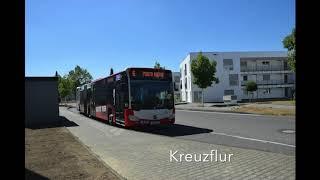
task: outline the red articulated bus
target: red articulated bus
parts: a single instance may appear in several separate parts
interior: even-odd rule
[[[168,124],[174,124],[175,120],[174,92],[172,76],[172,72],[168,70],[149,68],[128,68],[126,70],[101,79],[96,80],[90,83],[77,88],[77,99],[78,109],[82,114],[104,120],[113,125],[115,124],[127,127],[131,127],[145,125]]]

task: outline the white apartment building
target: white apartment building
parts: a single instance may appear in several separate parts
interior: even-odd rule
[[[216,71],[216,77],[218,77],[220,82],[217,84],[214,83],[209,87],[204,90],[204,102],[223,102],[223,95],[237,95],[237,101],[246,100],[252,97],[252,95],[245,91],[245,83],[249,80],[255,81],[258,86],[258,90],[253,95],[253,99],[267,99],[288,98],[292,97],[292,93],[295,88],[295,74],[291,71],[289,69],[287,61],[287,51],[266,51],[264,52],[202,52],[203,55],[209,58],[210,61],[214,60],[217,62]],[[201,89],[197,87],[197,85],[193,84],[193,79],[191,71],[191,60],[196,58],[199,52],[190,52],[187,56],[180,64],[180,72],[181,76],[180,81],[181,97],[182,101],[191,102],[201,102]]]

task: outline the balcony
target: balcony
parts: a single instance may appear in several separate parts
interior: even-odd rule
[[[249,72],[266,71],[285,71],[290,70],[288,66],[278,65],[268,65],[264,66],[258,65],[260,66],[241,66],[240,69],[241,72]]]
[[[256,81],[257,85],[280,85],[289,84],[293,84],[296,82],[292,79],[288,79],[287,81],[284,81],[284,79],[279,79],[281,80],[268,80],[260,81]],[[248,81],[241,81],[241,86],[245,86],[247,82]]]

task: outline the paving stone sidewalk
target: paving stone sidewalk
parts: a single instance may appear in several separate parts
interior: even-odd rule
[[[107,164],[125,178],[130,179],[295,179],[295,156],[291,156],[267,152],[217,145],[185,140],[172,137],[163,136],[115,127],[93,120],[76,113],[69,111],[64,107],[60,107],[60,115],[64,116],[80,126],[68,127],[69,131],[92,150],[96,154]],[[208,153],[212,150],[216,150],[222,154],[233,154],[230,162],[188,162],[184,160],[181,162],[170,162],[170,150],[180,153],[201,154]]]

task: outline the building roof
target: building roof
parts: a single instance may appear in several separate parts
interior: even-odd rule
[[[202,51],[203,54],[206,55],[210,54],[215,55],[224,55],[233,54],[237,54],[244,57],[247,56],[247,57],[264,56],[269,56],[282,57],[286,57],[288,51],[218,51]],[[200,52],[189,52],[186,57],[182,60],[181,63],[189,56],[195,56]]]
[[[202,53],[217,53],[215,54],[224,53],[284,53],[288,51],[202,51]],[[189,54],[195,54],[200,52],[189,52]]]

